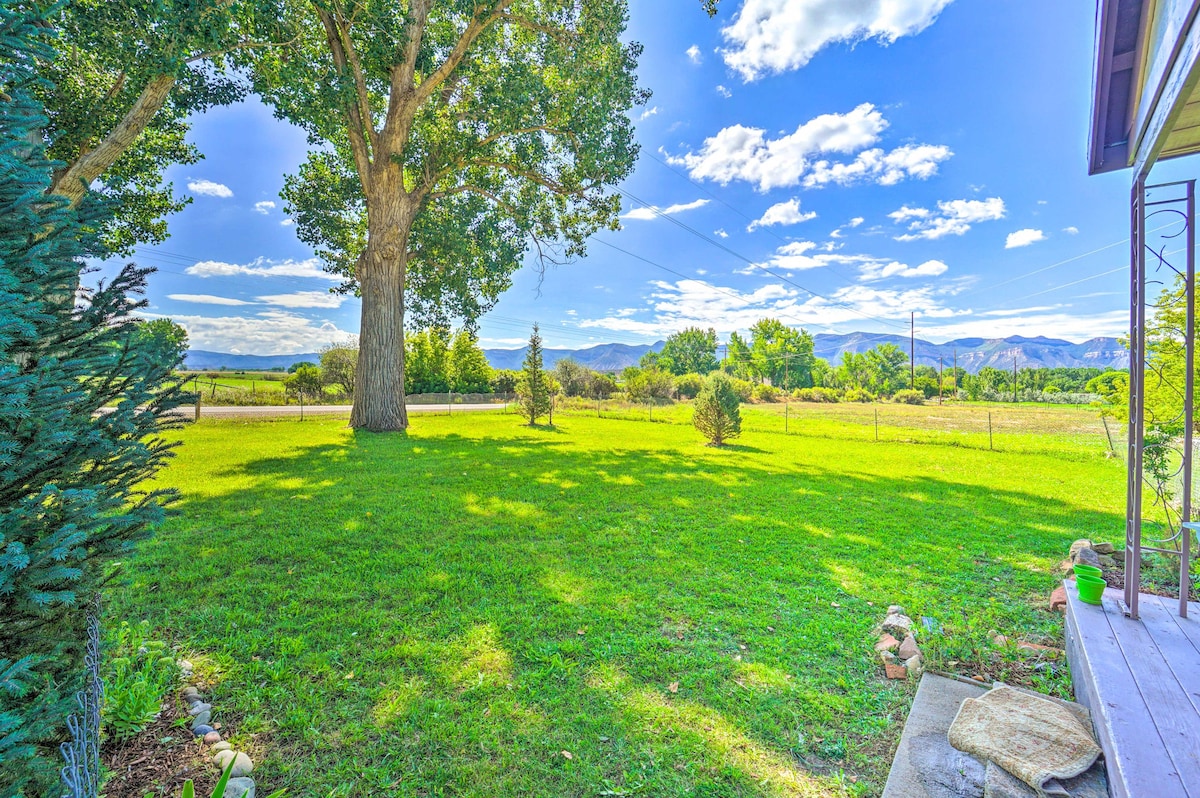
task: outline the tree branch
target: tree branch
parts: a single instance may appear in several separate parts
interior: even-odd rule
[[[507,8],[513,4],[514,0],[499,0],[495,8],[485,16],[479,16],[480,8],[476,11],[466,29],[444,61],[417,86],[413,97],[418,108],[457,69],[479,36],[504,15]]]
[[[359,102],[346,102],[343,107],[351,148],[364,190],[369,191],[371,175],[371,155],[374,151],[374,129],[371,125],[369,135],[362,116],[363,112],[369,112],[369,104],[362,104],[361,95]],[[318,7],[316,11],[325,29],[327,42],[336,67],[340,75],[346,75],[350,70],[349,60],[343,46],[343,39],[337,22],[330,13]]]

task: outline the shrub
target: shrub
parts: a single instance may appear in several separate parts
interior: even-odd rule
[[[493,374],[490,384],[492,391],[499,394],[511,394],[515,393],[520,373],[516,371],[508,370],[497,370]]]
[[[677,395],[682,398],[693,399],[698,395],[705,385],[706,379],[704,376],[696,373],[690,373],[679,376],[675,378],[675,390]]]
[[[341,346],[331,346],[322,351],[320,357],[320,371],[323,384],[327,386],[335,386],[339,388],[343,397],[348,398],[352,397],[354,393],[358,351],[356,347],[343,345]]]
[[[762,383],[754,386],[751,392],[751,400],[757,402],[775,402],[779,400],[780,394],[780,390],[768,384]]]
[[[301,364],[296,369],[289,377],[284,380],[285,391],[299,396],[314,399],[320,397],[324,392],[324,382],[321,369],[315,365]]]
[[[674,392],[674,380],[670,374],[655,367],[643,369],[630,368],[625,370],[625,392],[631,401],[645,401],[651,399],[670,399]]]
[[[738,397],[741,402],[750,402],[754,386],[752,382],[735,378],[730,378],[730,384],[734,392]]]
[[[849,388],[844,393],[842,399],[846,402],[850,402],[867,403],[875,401],[877,397],[867,390],[860,388]]]
[[[914,405],[924,405],[926,397],[924,392],[920,390],[905,389],[896,392],[892,398],[893,402]]]
[[[819,387],[797,389],[792,393],[793,397],[799,401],[805,402],[826,403],[839,403],[839,398],[838,393],[831,389]]]
[[[735,390],[732,380],[722,374],[713,374],[705,388],[697,395],[694,406],[693,424],[708,440],[710,446],[721,446],[727,440],[738,436],[741,430],[740,399]]]
[[[102,712],[103,727],[107,735],[119,740],[134,736],[153,722],[160,712],[164,698],[178,675],[178,668],[166,644],[160,641],[146,639],[148,621],[135,626],[123,621],[117,632],[115,641],[104,664],[105,699]]]

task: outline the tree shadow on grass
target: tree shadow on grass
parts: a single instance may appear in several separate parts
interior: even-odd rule
[[[1044,570],[1072,539],[1119,527],[1120,518],[1073,501],[921,470],[916,452],[910,477],[838,465],[823,457],[771,457],[751,446],[711,449],[629,440],[588,449],[571,436],[514,435],[506,426],[498,439],[463,435],[409,436],[355,435],[279,457],[221,456],[225,462],[194,463],[207,494],[185,493],[182,512],[130,565],[131,588],[113,597],[113,605],[131,617],[149,617],[215,657],[228,672],[215,693],[239,732],[270,732],[261,771],[263,783],[305,794],[386,795],[592,795],[601,790],[652,795],[783,796],[840,793],[835,771],[842,768],[880,786],[888,763],[871,753],[895,740],[906,693],[878,679],[870,632],[887,602],[946,619],[983,609],[1022,624],[1037,616],[1025,599],[1052,582]],[[965,453],[964,474],[982,473],[987,453]]]

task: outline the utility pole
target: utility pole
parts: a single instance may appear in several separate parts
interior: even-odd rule
[[[1014,363],[1013,374],[1014,382],[1013,386],[1014,394],[1014,403],[1018,403],[1018,380],[1017,359],[1017,355],[1014,353]]]
[[[958,386],[957,379],[957,351],[955,346],[953,353],[953,361],[954,365],[953,368],[955,393],[957,397]]]
[[[910,312],[910,389],[915,389],[915,312]]]
[[[939,356],[938,384],[939,390],[939,405],[941,405],[943,399],[942,392],[943,356]]]

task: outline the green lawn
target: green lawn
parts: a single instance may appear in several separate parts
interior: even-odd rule
[[[126,583],[109,591],[107,618],[148,619],[215,679],[216,716],[257,754],[260,789],[286,787],[296,796],[796,796],[880,793],[911,694],[911,685],[884,682],[872,653],[872,628],[889,602],[938,619],[946,633],[925,646],[941,664],[990,657],[989,629],[1048,642],[1061,638],[1061,618],[1045,609],[1053,569],[1074,537],[1117,538],[1122,527],[1123,467],[1119,461],[750,432],[727,449],[705,448],[694,430],[678,425],[556,415],[557,428],[525,428],[510,414],[419,416],[408,436],[353,433],[342,419],[201,422],[182,431],[184,445],[161,481],[184,492],[179,514],[126,565]],[[1068,676],[1059,668],[1041,687],[1062,691]]]

